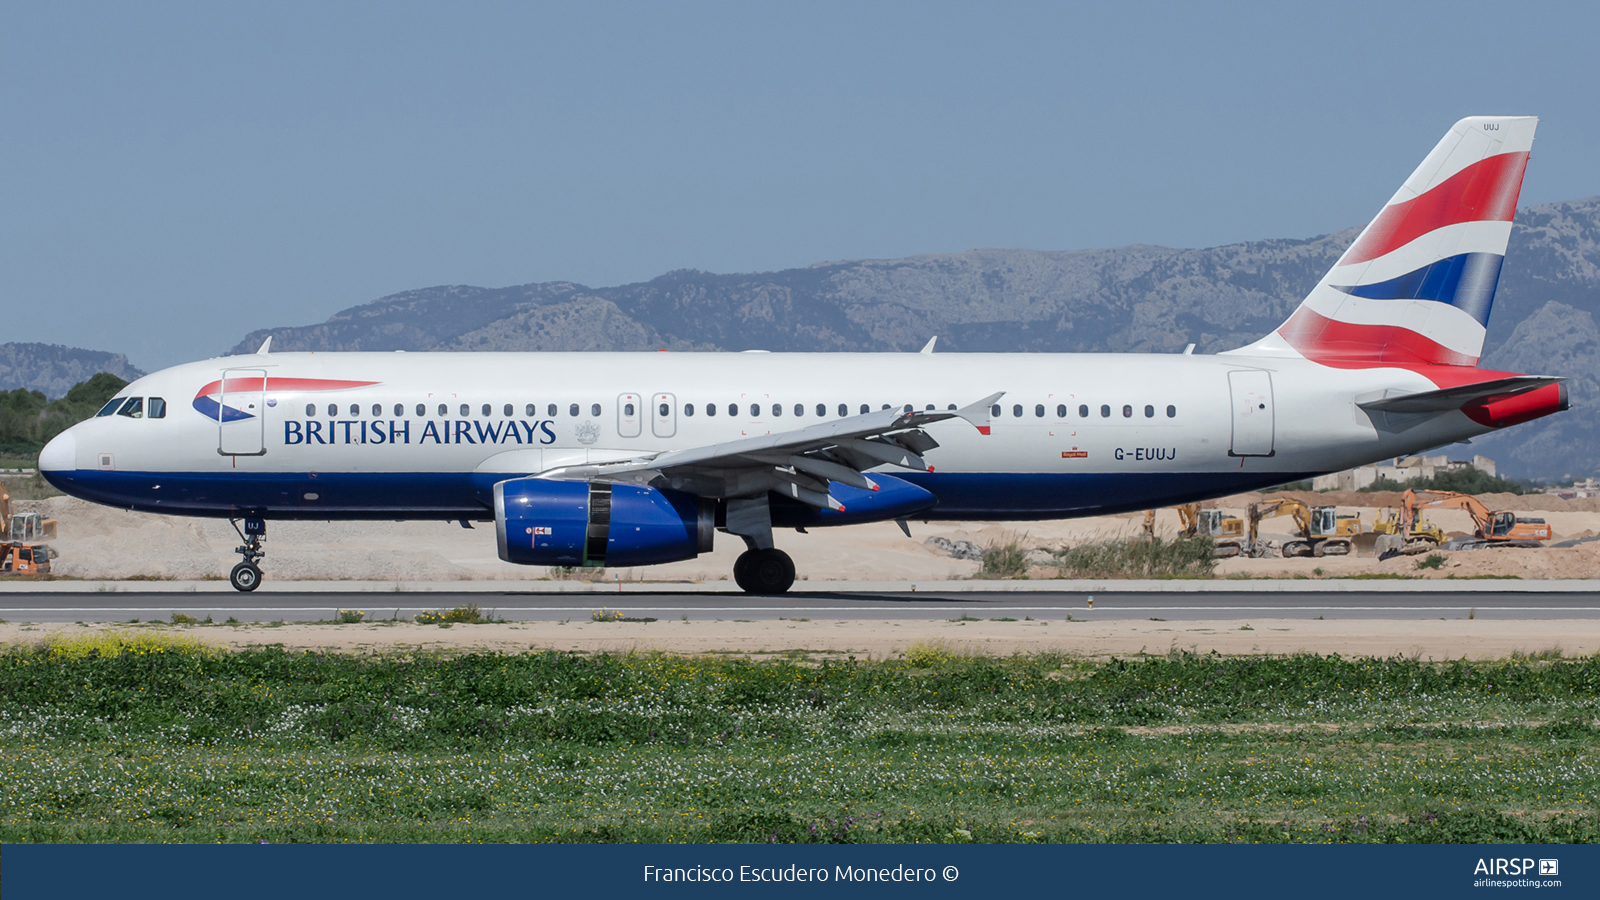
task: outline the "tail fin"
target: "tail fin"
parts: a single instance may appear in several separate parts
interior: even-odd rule
[[[1284,325],[1257,343],[1233,352],[1243,355],[1297,355],[1339,368],[1434,365],[1475,366],[1479,358],[1537,122],[1535,117],[1470,117],[1457,122],[1313,290]]]

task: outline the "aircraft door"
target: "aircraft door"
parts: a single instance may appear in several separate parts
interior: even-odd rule
[[[1232,410],[1232,429],[1231,456],[1274,456],[1274,409],[1271,376],[1269,372],[1258,370],[1237,370],[1229,373]]]
[[[630,438],[640,436],[642,419],[644,414],[641,395],[633,393],[626,393],[618,396],[618,431],[620,436]]]
[[[675,395],[668,393],[658,393],[652,396],[651,402],[652,426],[653,434],[659,438],[669,438],[675,436],[677,411]]]
[[[229,369],[224,371],[218,396],[219,454],[231,456],[257,456],[265,454],[264,442],[266,405],[264,400],[266,373],[264,369]]]

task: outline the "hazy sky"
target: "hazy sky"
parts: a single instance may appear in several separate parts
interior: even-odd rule
[[[1539,3],[1102,4],[768,3],[274,3],[6,3],[0,28],[0,341],[44,341],[125,352],[145,369],[220,353],[253,328],[318,322],[337,310],[405,289],[455,283],[494,286],[563,279],[598,286],[644,280],[669,270],[766,271],[830,260],[1000,247],[1071,249],[1141,243],[1202,247],[1265,237],[1306,237],[1367,221],[1456,118],[1476,113],[1542,116],[1524,203],[1576,199],[1600,192],[1600,5]]]

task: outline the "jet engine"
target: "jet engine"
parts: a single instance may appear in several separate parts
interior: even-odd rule
[[[712,549],[715,526],[715,502],[690,495],[644,487],[608,483],[520,478],[497,483],[494,487],[496,532],[500,559],[514,564],[583,567],[621,567],[651,565],[693,558]]]

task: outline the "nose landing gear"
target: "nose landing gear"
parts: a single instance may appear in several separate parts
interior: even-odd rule
[[[247,518],[241,531],[238,519],[229,519],[244,543],[234,550],[241,555],[243,561],[235,566],[230,573],[230,582],[235,589],[242,592],[254,591],[259,585],[263,576],[257,563],[266,555],[261,545],[265,534],[265,520],[257,518]]]

